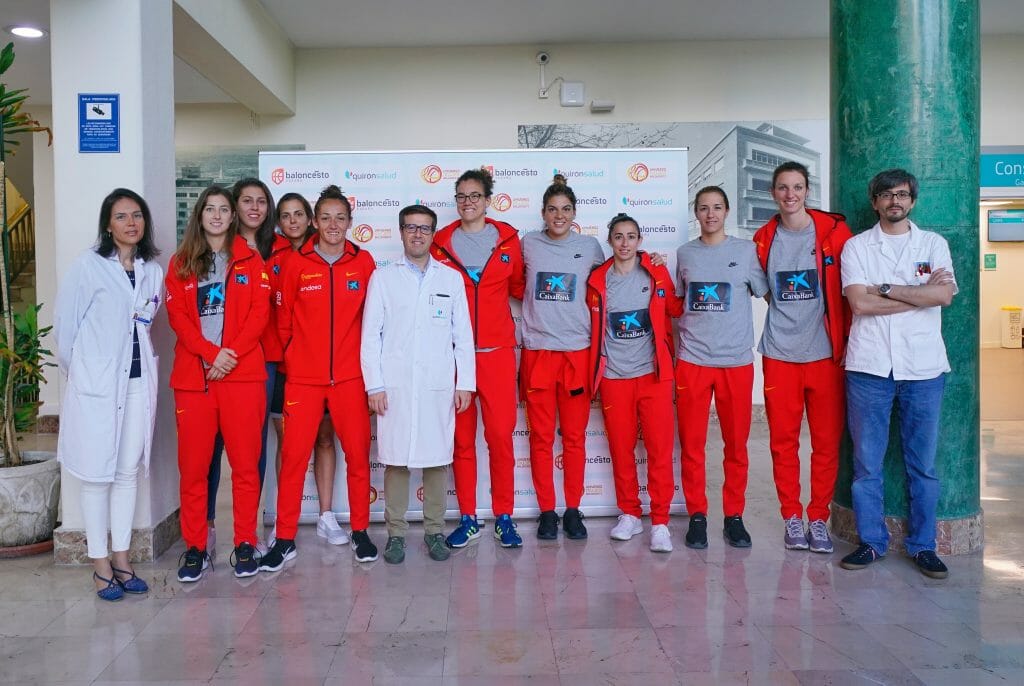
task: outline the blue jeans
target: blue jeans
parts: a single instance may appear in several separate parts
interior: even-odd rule
[[[208,487],[207,520],[214,521],[216,513],[216,503],[221,473],[221,463],[224,446],[223,438],[218,430],[215,440],[210,468],[208,475]],[[258,465],[260,491],[261,493],[265,479],[266,463],[266,454],[271,400],[277,373],[277,362],[267,362],[266,367],[267,377],[266,384],[267,408],[262,429],[262,445]]]
[[[846,371],[847,421],[853,443],[854,473],[852,488],[853,507],[860,539],[883,556],[887,551],[889,536],[884,520],[883,463],[889,440],[890,418],[894,400],[898,409],[899,427],[909,490],[909,531],[905,543],[907,553],[913,555],[924,550],[935,550],[936,512],[940,488],[935,472],[935,464],[941,404],[945,382],[945,374],[929,380],[900,381],[864,373]]]

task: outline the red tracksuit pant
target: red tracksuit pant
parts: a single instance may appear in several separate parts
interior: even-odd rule
[[[523,350],[520,369],[530,429],[531,471],[540,511],[554,511],[556,503],[553,475],[554,460],[553,451],[557,412],[562,441],[563,492],[566,508],[578,508],[583,494],[586,457],[585,434],[590,412],[590,393],[586,381],[589,351],[585,349],[571,352]]]
[[[723,513],[726,517],[743,514],[748,476],[748,442],[752,410],[753,364],[735,367],[716,368],[698,365],[678,359],[675,370],[677,401],[676,407],[681,447],[681,475],[687,511],[690,515],[709,512],[706,490],[706,446],[711,398],[713,394],[724,445],[724,482],[722,495]]]
[[[513,348],[498,348],[491,352],[476,352],[476,391],[467,410],[456,415],[453,473],[456,493],[461,514],[476,514],[477,497],[477,464],[476,441],[478,412],[475,400],[479,400],[489,458],[492,510],[495,515],[512,514],[514,507],[514,478],[515,462],[512,440],[517,418],[516,373],[515,354]]]
[[[809,520],[828,520],[838,471],[839,447],[845,420],[844,383],[843,369],[830,358],[807,363],[792,363],[764,357],[764,383],[766,411],[769,427],[774,476],[783,519],[803,516],[800,494],[799,438],[803,413],[806,408],[811,444],[811,494],[806,514]]]
[[[674,490],[672,459],[673,445],[672,410],[672,380],[659,381],[653,373],[632,379],[615,379],[603,378],[599,384],[605,426],[612,459],[617,505],[623,513],[638,517],[642,515],[635,453],[639,426],[647,453],[648,491],[651,503],[651,524],[667,524],[669,520],[669,509]]]
[[[345,455],[347,484],[351,527],[353,531],[365,530],[369,523],[370,489],[370,432],[369,413],[363,379],[359,377],[330,386],[299,384],[286,380],[283,414],[283,437],[281,467],[278,479],[278,514],[276,524],[276,536],[282,539],[294,539],[296,534],[306,473],[325,408],[329,410],[331,421]]]
[[[180,517],[182,533],[186,546],[205,551],[207,538],[207,518],[208,474],[212,458],[214,442],[219,431],[223,439],[231,469],[234,531],[234,543],[236,547],[244,542],[256,544],[256,525],[260,494],[258,465],[261,449],[262,427],[266,403],[265,382],[209,381],[207,391],[174,391],[178,440],[178,459],[180,478]]]

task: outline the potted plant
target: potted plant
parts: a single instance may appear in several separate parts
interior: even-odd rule
[[[53,453],[32,453],[19,450],[17,432],[32,429],[38,405],[38,384],[43,380],[43,368],[54,365],[43,360],[51,353],[42,346],[42,340],[52,327],[38,328],[38,304],[16,316],[11,307],[10,296],[9,240],[6,205],[6,178],[4,160],[18,142],[9,139],[14,133],[51,132],[20,109],[28,96],[25,89],[8,90],[1,78],[14,61],[13,43],[8,43],[0,53],[0,217],[2,221],[2,249],[0,253],[0,302],[3,324],[0,330],[0,472],[0,557],[12,551],[34,550],[40,542],[51,541],[59,503],[59,469]]]

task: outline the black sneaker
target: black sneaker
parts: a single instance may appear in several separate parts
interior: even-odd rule
[[[276,572],[281,570],[286,562],[293,559],[297,556],[297,552],[294,540],[277,538],[274,544],[262,558],[259,565],[259,571],[272,572]]]
[[[557,539],[559,518],[556,512],[554,510],[541,512],[538,520],[539,524],[537,531],[537,538],[543,540],[553,540]]]
[[[588,537],[587,529],[583,523],[584,515],[578,508],[566,508],[562,521],[563,530],[567,538],[574,540],[582,540]]]
[[[241,578],[253,576],[259,572],[258,554],[252,544],[244,542],[236,547],[229,559],[229,563],[234,569],[234,573],[237,578]]]
[[[370,562],[378,559],[378,549],[371,541],[366,530],[352,531],[351,544],[355,552],[355,557],[358,562]]]
[[[843,558],[840,563],[841,568],[850,570],[858,570],[866,567],[883,556],[879,554],[868,544],[862,543],[857,549]]]
[[[752,544],[751,539],[743,524],[742,518],[739,514],[734,516],[726,517],[724,521],[724,528],[723,533],[729,545],[733,547],[742,548],[749,548]]]
[[[201,579],[203,575],[203,571],[211,564],[209,556],[205,551],[201,551],[194,547],[190,547],[182,556],[184,563],[179,569],[177,577],[180,582],[186,583],[195,582]]]
[[[708,544],[707,533],[707,521],[705,513],[696,513],[690,516],[688,530],[686,534],[684,543],[686,547],[696,549],[706,549]]]
[[[930,550],[925,550],[917,553],[914,557],[915,563],[920,571],[925,575],[931,578],[940,579],[945,579],[948,575],[948,569],[934,551]]]

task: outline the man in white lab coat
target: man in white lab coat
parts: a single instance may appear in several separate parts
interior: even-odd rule
[[[454,444],[455,414],[468,408],[475,385],[475,349],[465,290],[460,275],[430,257],[429,250],[437,220],[435,212],[423,205],[411,205],[399,212],[399,227],[405,254],[395,262],[374,272],[369,283],[362,324],[361,363],[370,409],[377,415],[377,443],[380,462],[385,464],[385,519],[389,535],[384,554],[385,561],[396,565],[404,560],[409,496],[409,468],[423,468],[424,539],[431,559],[445,561],[450,555],[442,534],[447,490],[447,466],[451,464]]]

